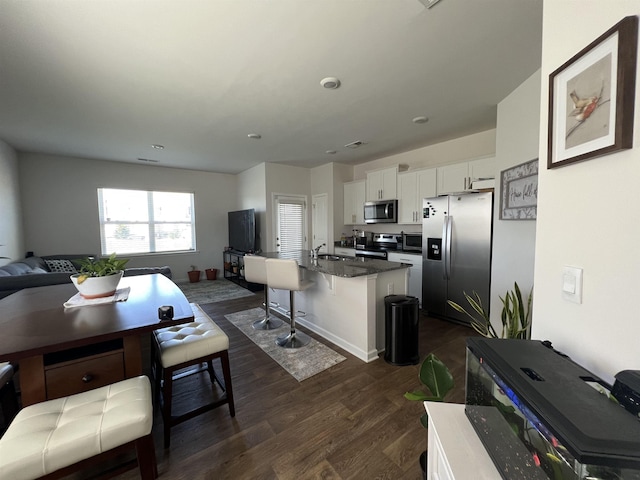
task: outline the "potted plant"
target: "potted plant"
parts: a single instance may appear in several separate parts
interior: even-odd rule
[[[428,392],[420,389],[405,393],[404,397],[409,400],[416,401],[444,401],[445,396],[454,388],[454,382],[452,374],[446,365],[431,352],[421,364],[418,377],[423,385],[427,388]],[[423,476],[426,476],[427,466],[427,449],[421,453],[419,461],[423,472]],[[426,412],[420,418],[420,422],[425,429],[428,428],[428,416]]]
[[[532,300],[532,289],[527,298],[526,306],[523,300],[521,292],[517,282],[514,282],[514,291],[508,290],[504,298],[499,297],[503,304],[503,309],[501,315],[501,321],[503,326],[502,331],[499,337],[490,321],[489,314],[485,309],[477,292],[471,292],[474,294],[469,296],[466,292],[462,292],[475,313],[480,317],[478,318],[453,301],[448,301],[449,305],[459,312],[465,314],[471,318],[471,326],[480,334],[489,338],[514,338],[525,339],[529,338],[532,312],[531,310]]]
[[[200,281],[201,271],[196,269],[198,268],[194,265],[191,265],[191,271],[188,271],[188,275],[190,283],[195,283]]]
[[[205,272],[207,280],[216,280],[217,276],[217,269],[212,267],[212,268],[205,269]]]
[[[117,260],[115,252],[108,257],[104,257],[99,260],[88,258],[79,261],[80,269],[78,273],[71,275],[71,279],[81,295],[85,298],[89,299],[105,297],[113,295],[117,291],[117,286],[124,273],[124,267],[129,260],[125,259]]]

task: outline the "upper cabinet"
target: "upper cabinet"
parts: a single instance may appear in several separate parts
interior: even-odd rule
[[[473,182],[480,180],[493,179],[495,175],[496,164],[495,157],[488,157],[481,159],[439,167],[437,169],[437,191],[438,195],[467,191],[473,189]]]
[[[360,225],[364,224],[364,206],[366,190],[365,181],[363,180],[344,183],[344,225]]]
[[[366,188],[367,193],[366,198],[367,201],[371,201],[387,199],[397,199],[397,183],[398,167],[392,167],[367,173]]]
[[[402,173],[398,174],[398,208],[399,212],[398,223],[403,224],[422,224],[422,199],[436,196],[437,192],[436,188],[437,182],[437,169],[434,168]]]

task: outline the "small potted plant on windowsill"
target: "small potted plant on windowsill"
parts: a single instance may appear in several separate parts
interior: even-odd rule
[[[191,271],[188,271],[188,275],[190,283],[195,283],[200,281],[201,271],[197,269],[196,265],[191,265]]]
[[[116,259],[116,252],[108,257],[97,260],[90,258],[84,259],[79,261],[80,265],[79,273],[71,275],[71,279],[81,295],[85,298],[89,299],[105,297],[113,295],[117,291],[117,286],[124,273],[124,267],[129,260],[124,258],[120,260]]]

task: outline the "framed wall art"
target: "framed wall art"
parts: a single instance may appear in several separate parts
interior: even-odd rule
[[[631,16],[625,18],[606,32],[551,74],[549,80],[548,158],[547,167],[552,168],[608,154],[619,150],[631,148],[633,143],[633,124],[638,33],[638,17]]]
[[[500,211],[499,218],[502,220],[535,220],[537,216],[538,167],[539,162],[537,158],[528,162],[512,167],[501,172],[500,179],[501,192],[500,201]]]

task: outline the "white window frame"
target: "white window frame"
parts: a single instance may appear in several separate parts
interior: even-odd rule
[[[106,245],[105,226],[113,224],[144,225],[148,225],[149,249],[136,252],[126,252],[125,255],[138,255],[176,253],[196,251],[195,206],[195,194],[192,192],[184,192],[154,191],[135,189],[99,187],[97,190],[99,215],[99,223],[102,255],[109,255],[115,252],[107,251]],[[142,193],[146,193],[147,205],[148,219],[137,221],[105,218],[103,192],[104,190],[128,191]],[[190,211],[191,220],[187,222],[175,220],[167,221],[156,221],[154,217],[154,193],[166,193],[188,195],[190,196]],[[182,224],[189,225],[191,231],[192,247],[188,249],[164,250],[157,250],[155,230],[156,225],[164,225],[167,224]]]
[[[302,218],[302,225],[301,225],[303,237],[302,246],[302,250],[308,249],[307,229],[308,215],[308,201],[307,196],[303,195],[283,194],[273,194],[273,232],[274,244],[276,252],[281,252],[281,247],[279,241],[279,234],[280,222],[279,207],[280,203],[291,203],[301,205],[303,209]]]

